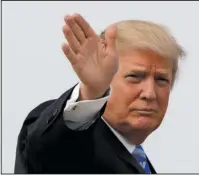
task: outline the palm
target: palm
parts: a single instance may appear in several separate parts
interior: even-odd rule
[[[67,26],[65,26],[64,30],[65,36],[68,41],[69,45],[64,45],[63,50],[65,54],[70,61],[73,67],[79,78],[84,85],[89,87],[93,89],[101,88],[102,89],[108,88],[114,75],[117,70],[118,66],[118,61],[116,51],[114,38],[116,33],[114,28],[109,29],[106,33],[108,38],[106,42],[99,38],[99,37],[82,17],[78,15],[74,17],[75,18],[70,17],[66,19]]]
[[[89,38],[85,41],[81,47],[80,51],[77,54],[77,62],[74,63],[73,66],[74,69],[81,81],[86,85],[90,85],[97,86],[100,84],[106,84],[110,82],[117,68],[117,63],[116,54],[110,52],[105,46],[105,43],[98,37],[94,36]]]

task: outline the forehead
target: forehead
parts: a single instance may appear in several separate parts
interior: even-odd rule
[[[156,53],[152,51],[148,50],[138,50],[128,49],[128,50],[120,52],[119,54],[119,58],[120,68],[124,70],[124,71],[128,71],[136,69],[136,70],[145,71],[149,70],[157,72],[166,73],[172,73],[172,61],[168,59],[166,59],[162,57]]]

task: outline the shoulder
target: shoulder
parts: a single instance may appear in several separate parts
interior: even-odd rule
[[[28,125],[38,119],[42,114],[46,114],[46,116],[49,112],[50,113],[54,111],[54,109],[58,109],[61,110],[68,99],[69,99],[72,92],[75,86],[74,86],[68,90],[59,97],[60,98],[48,100],[41,103],[32,109],[27,116],[25,120],[23,125]]]
[[[50,100],[43,102],[38,105],[33,109],[30,111],[23,124],[24,125],[28,125],[34,122],[39,117],[41,113],[54,103],[56,100],[52,99],[53,100]]]

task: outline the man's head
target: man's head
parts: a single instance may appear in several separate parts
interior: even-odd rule
[[[158,128],[164,117],[168,104],[170,91],[174,83],[178,67],[178,61],[184,54],[184,52],[174,39],[164,27],[150,22],[134,20],[130,20],[124,21],[115,24],[117,28],[116,44],[119,56],[119,68],[111,84],[111,92],[104,115],[104,117],[110,125],[128,138],[132,142],[136,144],[142,143],[151,132]],[[103,37],[102,33],[101,37]]]

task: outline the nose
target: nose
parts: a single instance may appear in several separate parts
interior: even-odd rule
[[[140,98],[144,100],[152,101],[156,99],[156,89],[154,79],[150,78],[149,80],[149,78],[143,82],[142,86],[142,90],[140,94]]]

